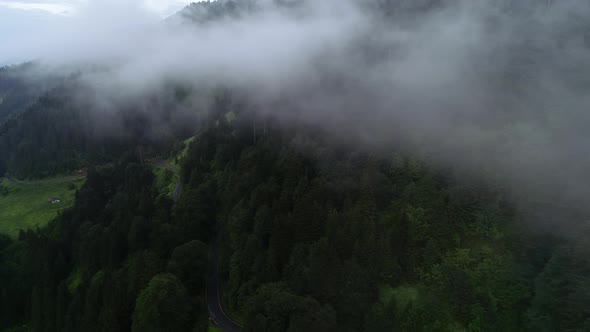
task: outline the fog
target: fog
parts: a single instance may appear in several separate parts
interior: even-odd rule
[[[162,22],[135,1],[98,1],[90,1],[76,14],[49,24],[45,30],[4,41],[0,59],[36,59],[49,68],[84,68],[95,65],[106,69],[85,73],[81,79],[95,91],[94,97],[102,108],[112,107],[122,100],[133,100],[172,81],[198,86],[226,85],[244,93],[259,112],[290,121],[295,118],[321,127],[327,132],[360,147],[408,151],[435,164],[456,169],[461,174],[474,174],[499,187],[527,211],[538,210],[527,217],[554,228],[587,223],[590,188],[586,182],[590,174],[590,132],[585,128],[589,122],[590,44],[590,2],[579,0],[546,1],[442,1],[353,1],[318,0],[282,7],[271,1],[258,1],[254,9],[237,17],[223,18],[199,24],[185,23],[178,17]]]

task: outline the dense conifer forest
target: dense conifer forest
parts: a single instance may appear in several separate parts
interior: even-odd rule
[[[135,148],[113,157],[114,163],[90,168],[85,186],[76,193],[76,205],[43,229],[23,231],[17,239],[2,238],[2,327],[18,331],[175,331],[208,330],[205,290],[209,266],[208,251],[217,231],[223,239],[221,267],[223,302],[247,331],[523,331],[582,331],[588,328],[588,245],[583,239],[567,239],[524,231],[513,206],[499,193],[480,183],[458,179],[447,171],[439,170],[393,150],[389,155],[361,150],[325,138],[320,131],[297,124],[287,128],[232,107],[230,115],[228,95],[218,98],[181,163],[184,189],[177,203],[156,188],[153,167],[139,159]],[[253,125],[265,127],[254,135]]]
[[[85,169],[86,181],[76,192],[74,206],[63,211],[45,227],[23,230],[14,238],[0,234],[0,332],[212,331],[213,326],[208,305],[208,287],[218,286],[222,308],[245,331],[372,332],[393,331],[590,331],[590,228],[582,225],[573,232],[553,232],[534,224],[505,187],[462,168],[436,163],[393,142],[384,148],[362,145],[354,132],[343,136],[296,115],[286,120],[271,112],[258,112],[256,98],[228,86],[198,89],[185,83],[169,82],[160,90],[105,112],[89,97],[92,93],[77,74],[39,79],[32,86],[22,75],[32,64],[0,69],[0,174],[13,180],[40,179]],[[220,19],[232,19],[256,8],[255,2],[220,1],[193,4],[179,14],[201,24]],[[372,1],[371,5],[389,17],[397,17],[399,1]],[[423,1],[423,5],[408,6],[407,10],[423,10],[440,5],[441,1]],[[295,1],[278,1],[287,8],[295,7]]]

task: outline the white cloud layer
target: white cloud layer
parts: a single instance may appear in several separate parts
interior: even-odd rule
[[[2,0],[0,3],[0,7],[14,9],[45,12],[49,14],[68,15],[74,14],[79,8],[87,5],[91,0],[6,0]],[[145,9],[156,14],[163,16],[169,15],[173,13],[189,3],[189,1],[181,0],[138,0],[137,2]]]
[[[99,55],[101,50],[108,46],[110,51],[116,43],[129,42],[127,37],[137,30],[153,24],[181,9],[190,2],[181,0],[31,0],[0,0],[0,50],[0,66],[46,57],[64,56],[66,60],[73,54],[78,54],[78,50],[89,47]],[[124,38],[119,38],[122,33]]]
[[[51,14],[55,14],[62,15],[71,13],[74,9],[73,3],[67,2],[39,2],[17,1],[0,1],[0,7],[4,7],[10,9],[14,9],[32,11],[40,11],[45,12]]]
[[[89,0],[77,6],[74,15],[41,15],[36,11],[0,7],[0,64],[38,58],[49,64],[70,65],[98,64],[111,70],[88,74],[85,78],[95,90],[95,97],[83,95],[98,105],[109,105],[154,90],[167,81],[234,85],[253,99],[258,111],[269,112],[287,120],[299,116],[346,139],[361,136],[359,140],[377,146],[395,144],[445,165],[488,176],[524,201],[553,202],[589,217],[590,186],[583,180],[590,178],[589,132],[590,79],[590,3],[586,0],[565,0],[549,5],[535,1],[485,0],[453,0],[448,7],[418,15],[404,14],[385,22],[358,5],[362,0],[312,0],[296,15],[271,7],[255,15],[233,20],[221,20],[199,27],[187,26],[171,31],[166,24],[157,24],[163,12],[177,5],[170,2],[135,0]],[[428,0],[400,1],[404,6]],[[576,216],[574,222],[587,221]]]

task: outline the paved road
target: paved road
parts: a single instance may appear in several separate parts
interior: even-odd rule
[[[176,185],[174,190],[172,194],[172,198],[174,202],[177,202],[180,198],[182,191],[182,182],[179,180]]]
[[[211,245],[210,254],[210,260],[211,264],[207,284],[207,304],[210,317],[214,322],[218,326],[225,332],[241,332],[241,327],[228,316],[224,311],[221,304],[220,295],[219,261],[220,239],[221,230],[216,230],[216,235]],[[176,174],[180,174],[179,170],[175,168],[164,160],[156,159],[152,161],[154,166],[166,169]],[[182,182],[179,180],[173,192],[173,199],[176,203],[180,197],[182,190]]]
[[[220,294],[219,262],[220,238],[220,231],[217,229],[217,234],[211,245],[210,258],[211,264],[207,284],[207,304],[210,317],[215,323],[218,326],[225,332],[237,332],[241,331],[241,327],[228,316],[224,311],[221,305]]]
[[[175,174],[180,174],[180,171],[171,165],[167,162],[163,160],[159,159],[154,159],[152,162],[155,166],[166,169],[170,171]]]

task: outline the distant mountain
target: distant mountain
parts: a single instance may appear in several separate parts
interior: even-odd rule
[[[168,19],[169,22],[178,23],[194,23],[203,24],[214,21],[225,19],[234,19],[243,15],[254,12],[259,6],[259,2],[255,0],[233,1],[235,0],[221,0],[217,1],[207,1],[192,3]]]
[[[473,21],[486,23],[478,39],[498,46],[478,56],[488,46],[478,42],[476,56],[469,56],[457,77],[470,83],[469,75],[481,75],[488,98],[472,98],[466,82],[449,91],[438,87],[454,80],[437,81],[443,65],[430,65],[450,53],[434,51],[456,47],[455,41],[432,49],[419,42],[419,62],[406,61],[411,84],[392,84],[391,95],[381,99],[376,80],[367,80],[369,93],[345,85],[377,68],[388,74],[384,66],[362,66],[358,63],[387,63],[396,49],[406,45],[370,35],[357,44],[361,54],[350,66],[329,67],[332,57],[316,66],[320,84],[285,86],[293,96],[259,99],[257,89],[200,86],[169,80],[163,86],[132,95],[133,82],[100,90],[115,81],[107,78],[92,86],[86,72],[56,76],[33,64],[0,68],[0,173],[18,179],[36,179],[85,170],[86,182],[75,194],[76,203],[43,228],[22,230],[16,240],[0,233],[0,331],[210,331],[223,310],[249,331],[590,331],[590,227],[566,228],[569,220],[580,220],[574,206],[555,218],[551,233],[542,232],[540,224],[561,200],[536,205],[530,219],[511,188],[501,172],[488,178],[463,163],[480,157],[491,164],[480,171],[493,170],[496,155],[506,160],[523,150],[509,176],[533,174],[535,183],[567,180],[551,189],[582,184],[585,177],[562,177],[562,173],[588,174],[563,162],[548,176],[525,158],[530,151],[526,138],[541,136],[541,149],[569,155],[562,160],[585,166],[584,148],[559,150],[562,135],[583,138],[584,117],[572,117],[568,109],[585,111],[585,97],[590,86],[590,64],[585,66],[588,10],[567,14],[568,24],[546,23],[557,2],[525,0],[494,0],[489,15],[477,15]],[[165,22],[187,26],[213,24],[257,14],[263,2],[284,9],[319,0],[219,0],[191,4]],[[377,19],[410,29],[448,3],[477,5],[478,1],[460,0],[356,0]],[[557,112],[546,112],[541,102],[527,103],[526,89],[542,80],[552,90],[562,87],[578,91],[552,95],[574,100],[555,102]],[[451,113],[445,105],[433,107],[432,123],[450,116],[459,120],[420,129],[420,121],[429,115],[429,103],[466,98],[469,112]],[[381,146],[366,144],[356,137],[372,129],[371,114],[387,135],[374,137],[389,140]],[[404,136],[389,135],[410,122],[421,145],[405,144]],[[430,99],[432,91],[446,96],[423,103],[397,103],[397,85],[402,95],[414,93],[416,99]],[[469,159],[445,145],[460,137],[473,147]],[[303,118],[336,100],[335,115]],[[509,92],[519,98],[515,107],[500,109]],[[506,131],[494,131],[497,117],[510,120]],[[424,41],[444,44],[431,29],[426,29]],[[387,34],[391,27],[378,21],[370,32]],[[405,104],[400,117],[387,117],[384,111]],[[0,199],[12,200],[10,190],[0,184]],[[352,126],[339,126],[338,116],[351,118]],[[436,21],[428,26],[437,28],[451,21]],[[468,119],[482,114],[490,123]],[[501,38],[508,23],[511,38]],[[527,118],[552,125],[538,127]],[[548,15],[528,19],[538,10]],[[540,101],[555,100],[535,92]],[[563,237],[561,233],[578,231],[575,236]],[[453,135],[466,127],[468,135]],[[483,144],[488,134],[495,144]],[[469,34],[452,33],[455,40]],[[439,137],[436,126],[446,130]],[[494,101],[492,107],[478,101]],[[483,70],[489,61],[493,70]]]
[[[30,70],[33,64],[26,64],[18,66],[0,68],[0,123],[7,117],[12,114],[23,110],[29,105],[46,89],[49,82],[45,80],[30,79]]]

